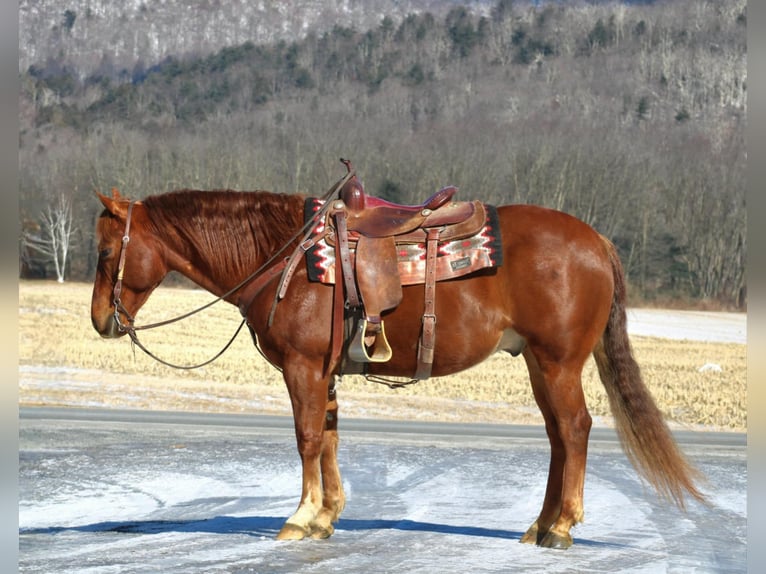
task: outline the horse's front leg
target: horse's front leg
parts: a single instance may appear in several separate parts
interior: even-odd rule
[[[345,506],[345,495],[337,459],[338,439],[338,407],[334,380],[330,382],[325,412],[325,428],[323,436],[320,462],[323,488],[323,509],[316,521],[322,525],[327,524],[327,528],[332,529],[332,523],[337,521]]]
[[[302,463],[302,493],[298,508],[288,519],[276,537],[281,540],[294,540],[308,537],[319,538],[329,537],[334,531],[332,524],[338,517],[345,503],[337,460],[337,406],[333,392],[330,400],[328,379],[322,377],[321,364],[314,369],[306,359],[296,359],[289,362],[283,373],[292,404],[297,444]]]

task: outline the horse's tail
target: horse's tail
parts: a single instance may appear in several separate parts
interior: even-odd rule
[[[602,382],[606,389],[617,432],[624,451],[639,474],[647,480],[661,496],[672,501],[684,509],[684,492],[705,503],[705,498],[695,485],[695,481],[702,478],[701,473],[689,463],[679,449],[662,415],[642,379],[640,369],[634,358],[627,332],[626,301],[626,290],[623,268],[613,244],[603,237],[611,262],[614,279],[614,293],[608,322],[600,343],[594,352],[594,356]]]

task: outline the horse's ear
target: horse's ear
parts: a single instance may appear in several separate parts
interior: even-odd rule
[[[124,218],[127,212],[127,201],[122,198],[116,188],[112,188],[112,198],[95,191],[98,198],[107,210],[113,215]]]

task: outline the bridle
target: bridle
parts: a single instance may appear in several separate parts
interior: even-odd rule
[[[287,249],[295,239],[303,237],[301,244],[305,243],[306,237],[312,233],[315,224],[322,212],[315,214],[303,227],[263,264],[251,274],[228,291],[210,302],[196,309],[171,319],[146,325],[136,326],[134,318],[121,302],[121,295],[126,262],[127,247],[130,241],[130,228],[135,199],[129,202],[126,218],[125,229],[122,239],[116,278],[113,290],[114,319],[120,333],[127,333],[133,343],[152,358],[169,367],[189,370],[206,366],[221,356],[232,344],[247,321],[246,314],[247,308],[242,309],[243,319],[231,338],[217,354],[202,363],[191,365],[178,365],[165,360],[157,356],[145,347],[138,338],[136,331],[147,330],[171,324],[187,318],[223,300],[249,283],[250,301],[270,282],[285,271],[288,267],[291,259],[296,256],[298,250],[290,256],[278,260],[279,255]],[[330,205],[329,198],[355,173],[351,170],[323,196],[326,205]],[[127,324],[122,322],[120,314],[126,316]],[[256,347],[262,353],[256,342]]]
[[[226,298],[251,280],[255,280],[255,288],[259,291],[278,274],[282,272],[285,263],[279,263],[264,272],[264,269],[276,258],[273,257],[252,274],[226,293],[201,307],[171,319],[146,325],[136,326],[133,317],[121,302],[122,284],[125,270],[127,247],[130,241],[130,229],[133,207],[136,201],[130,201],[127,212],[125,230],[122,240],[116,279],[113,291],[114,319],[119,332],[128,334],[133,344],[157,361],[171,368],[189,370],[198,368],[208,365],[220,357],[231,345],[239,334],[246,322],[246,317],[242,320],[230,340],[213,357],[200,363],[189,365],[181,365],[173,363],[159,357],[143,345],[139,339],[136,330],[147,330],[171,324],[191,316]],[[127,324],[123,323],[120,316],[121,312],[127,319]]]
[[[136,201],[130,201],[127,212],[125,230],[122,239],[121,248],[118,266],[117,276],[113,291],[114,317],[120,332],[126,332],[130,333],[133,328],[134,319],[121,302],[120,298],[125,267],[127,248],[130,238],[130,228],[133,208]],[[123,313],[127,318],[130,326],[123,325],[120,319],[120,313]]]

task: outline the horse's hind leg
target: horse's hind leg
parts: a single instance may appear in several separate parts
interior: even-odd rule
[[[545,498],[538,518],[522,537],[521,542],[534,543],[553,548],[567,548],[572,545],[571,527],[584,519],[583,494],[588,441],[591,419],[586,407],[580,379],[583,360],[560,364],[546,361],[541,365],[534,353],[528,348],[524,352],[536,401],[542,412],[551,448],[551,456]]]
[[[296,359],[289,361],[283,373],[288,389],[292,404],[298,450],[302,461],[302,489],[301,500],[297,509],[288,519],[278,534],[277,539],[327,538],[334,532],[332,522],[336,520],[345,502],[337,461],[337,428],[327,419],[337,417],[337,402],[328,399],[329,387],[327,379],[321,376],[321,366],[314,368],[304,360]]]

